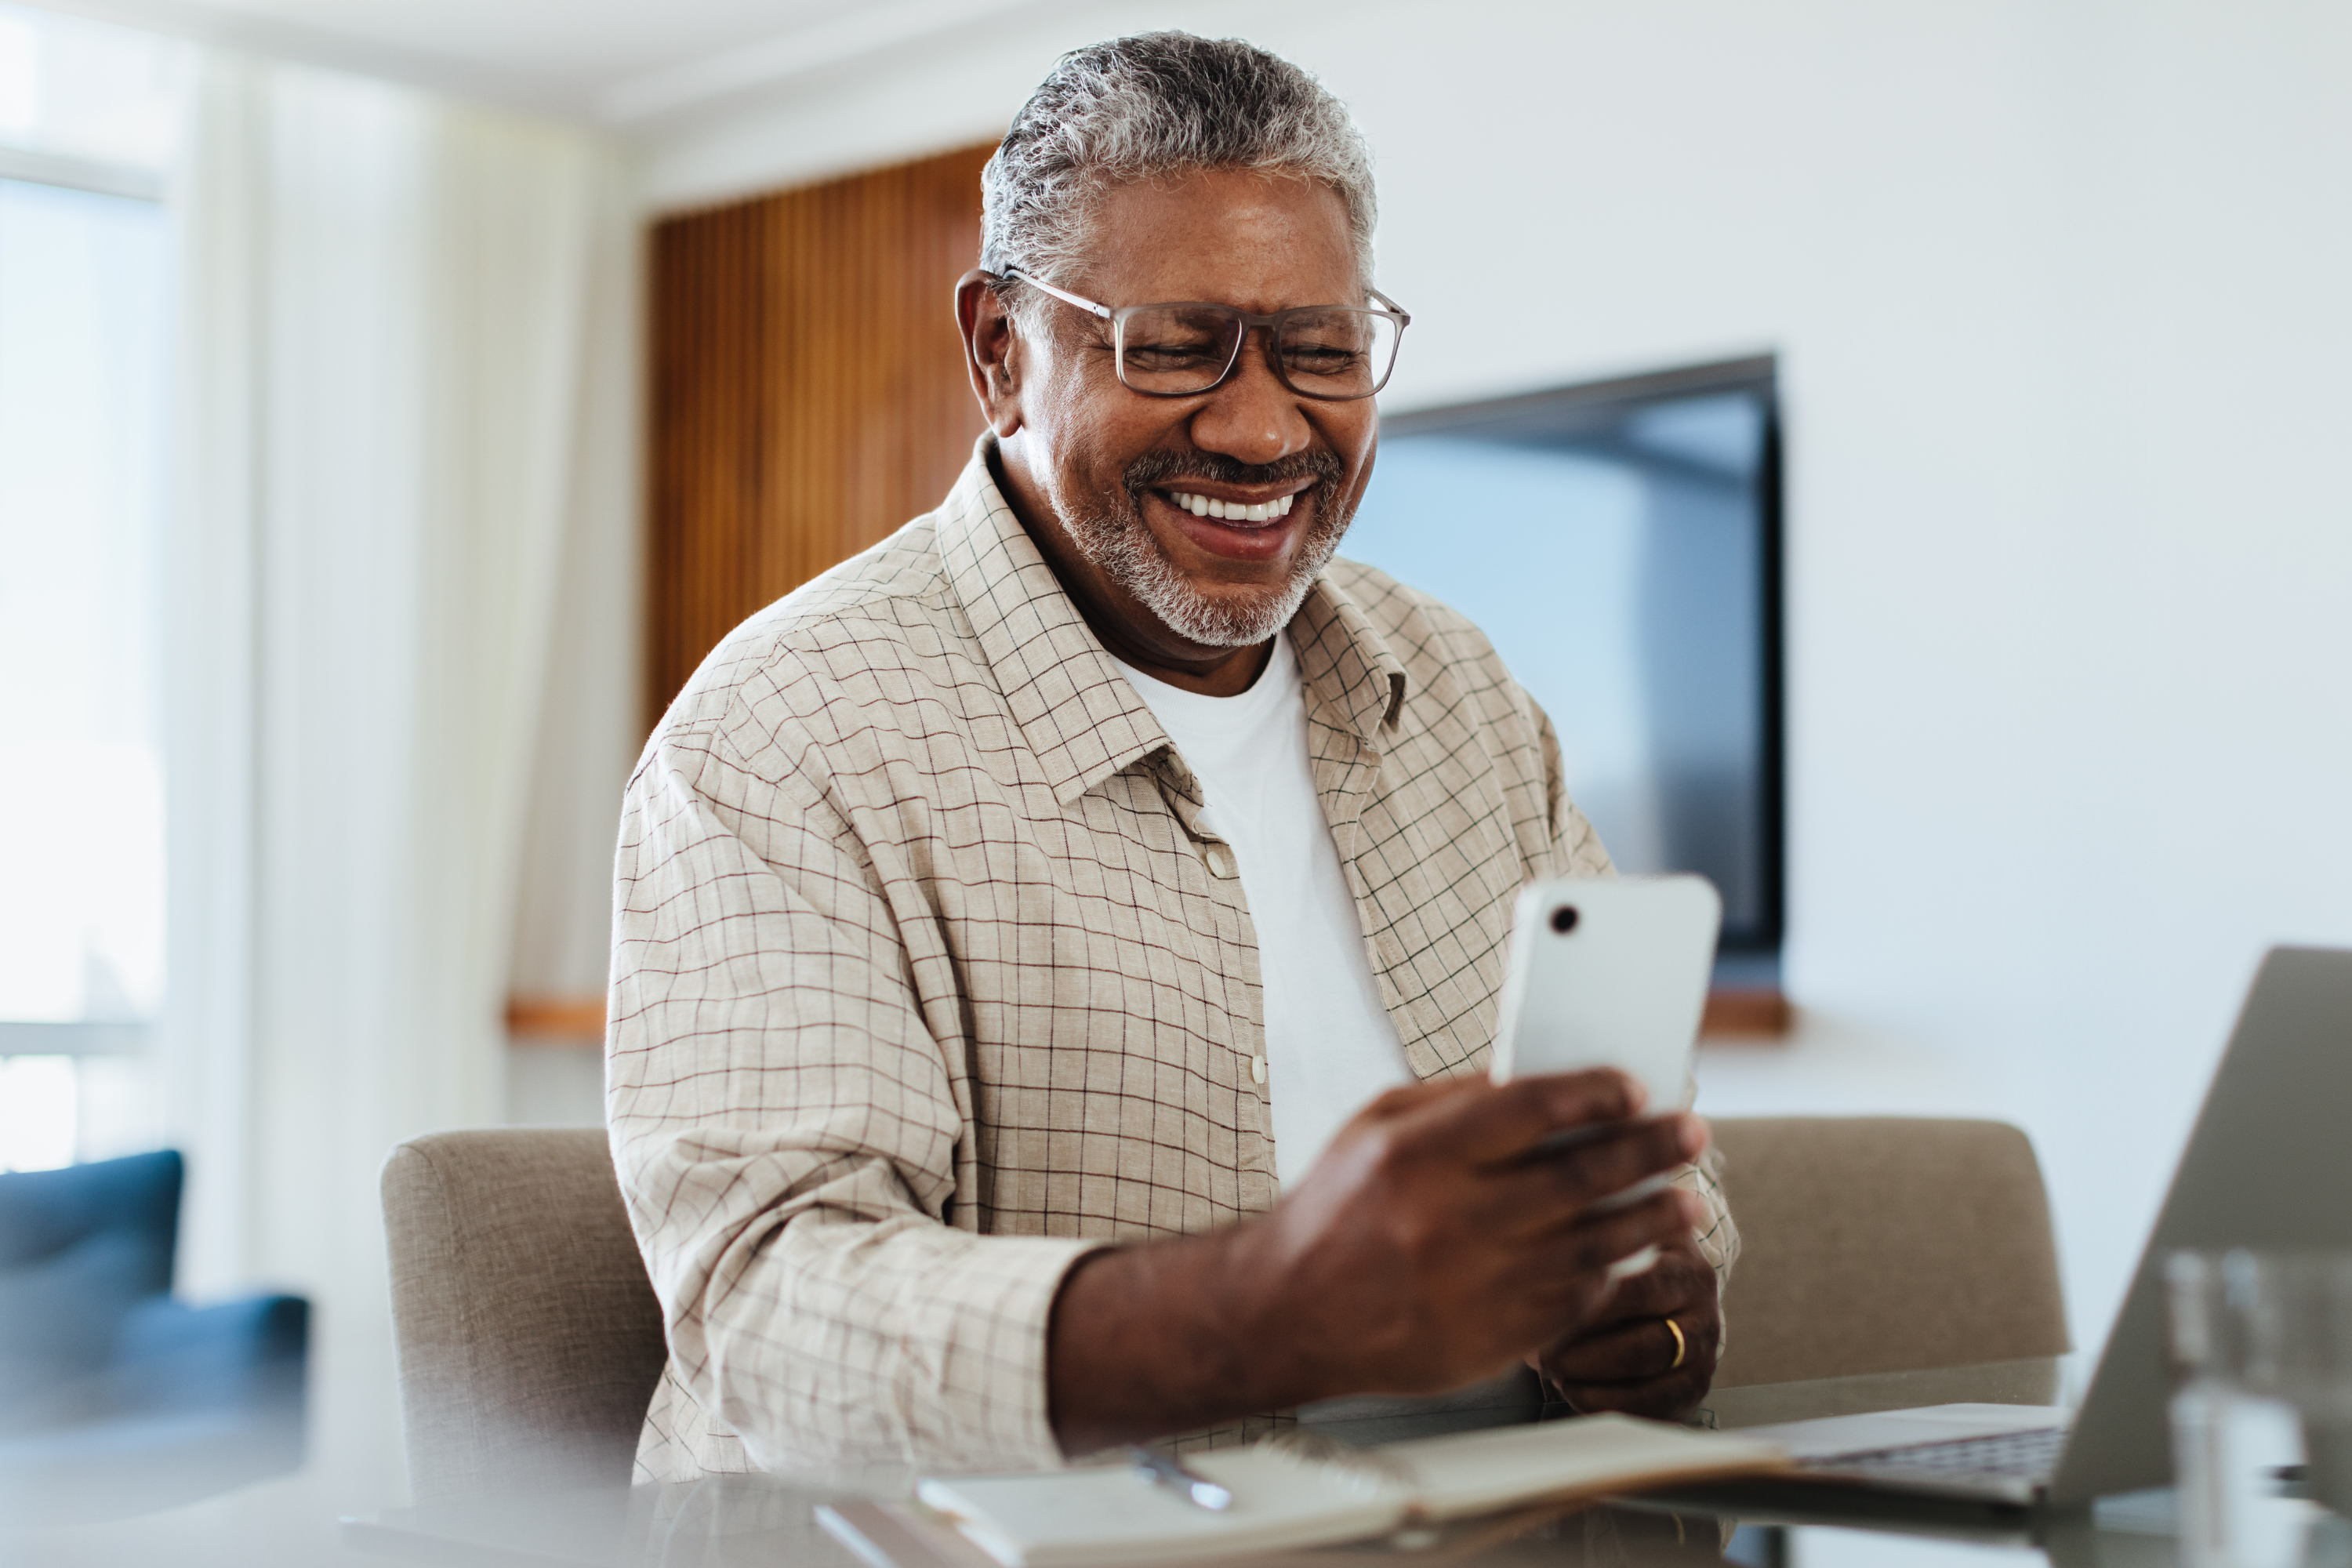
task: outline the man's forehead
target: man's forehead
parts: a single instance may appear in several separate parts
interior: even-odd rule
[[[1318,181],[1246,171],[1216,170],[1121,184],[1098,196],[1089,226],[1092,240],[1083,275],[1102,300],[1115,305],[1175,300],[1213,300],[1262,312],[1300,304],[1339,303],[1359,290],[1355,251],[1346,205],[1339,194]]]

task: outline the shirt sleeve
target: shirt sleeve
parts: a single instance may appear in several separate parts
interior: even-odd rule
[[[763,779],[731,755],[720,736],[687,731],[660,737],[630,784],[618,848],[607,1095],[619,1182],[664,1314],[671,1354],[665,1397],[690,1396],[698,1430],[732,1438],[753,1468],[802,1468],[879,1460],[1007,1468],[1060,1463],[1045,1401],[1047,1320],[1063,1275],[1093,1242],[978,1236],[950,1224],[970,1110],[970,1086],[925,1021],[892,909],[865,849],[821,790],[798,778]]]
[[[1567,791],[1562,753],[1557,732],[1548,714],[1531,696],[1527,699],[1536,719],[1545,775],[1547,816],[1549,827],[1554,874],[1579,877],[1605,877],[1616,875],[1613,863],[1595,829]]]

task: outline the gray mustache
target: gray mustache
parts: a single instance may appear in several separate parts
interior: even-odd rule
[[[1324,450],[1293,454],[1265,465],[1246,464],[1217,453],[1149,452],[1129,466],[1124,475],[1125,485],[1139,505],[1142,492],[1177,480],[1190,479],[1235,485],[1268,485],[1310,479],[1324,489],[1335,489],[1343,476],[1344,467],[1335,454]]]

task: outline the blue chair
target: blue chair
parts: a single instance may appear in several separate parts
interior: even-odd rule
[[[44,1172],[0,1174],[0,1517],[12,1523],[66,1522],[132,1514],[176,1505],[299,1468],[302,1453],[309,1303],[293,1296],[258,1296],[196,1309],[170,1297],[184,1166],[179,1153],[168,1151]]]

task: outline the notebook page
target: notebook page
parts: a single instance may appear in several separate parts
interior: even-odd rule
[[[1433,1521],[1461,1517],[1542,1498],[1592,1495],[1708,1476],[1761,1472],[1784,1467],[1785,1457],[1770,1443],[1611,1414],[1406,1441],[1386,1446],[1381,1454],[1406,1466],[1418,1481],[1418,1512]]]
[[[1224,1512],[1205,1510],[1123,1466],[925,1480],[918,1495],[1005,1568],[1066,1568],[1083,1563],[1121,1568],[1319,1545],[1383,1534],[1413,1517],[1443,1521],[1538,1500],[1596,1496],[1674,1481],[1782,1469],[1786,1456],[1768,1443],[1619,1415],[1602,1415],[1451,1435],[1357,1450],[1322,1439],[1328,1448],[1278,1441],[1187,1456],[1190,1468],[1233,1491],[1234,1505]]]
[[[1234,1505],[1223,1512],[1205,1510],[1121,1465],[1028,1474],[927,1479],[918,1489],[922,1503],[950,1517],[966,1536],[1006,1568],[1053,1568],[1068,1563],[1135,1564],[1278,1550],[1381,1533],[1402,1521],[1410,1495],[1354,1471],[1251,1447],[1187,1456],[1187,1465],[1234,1492]]]

